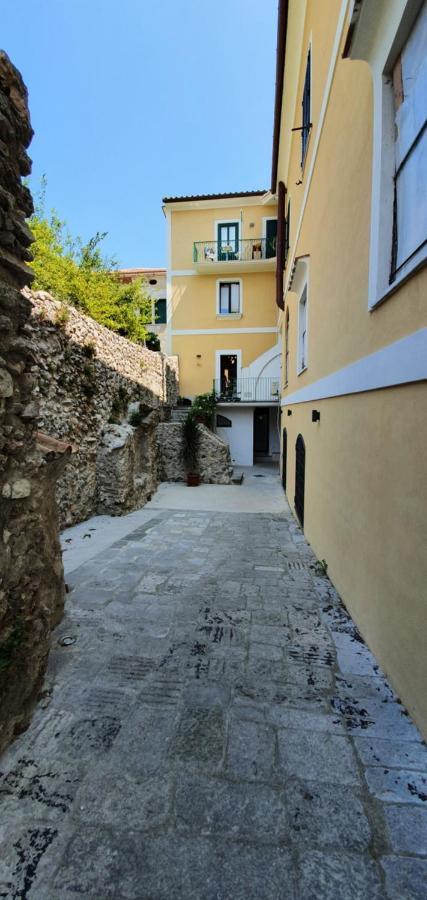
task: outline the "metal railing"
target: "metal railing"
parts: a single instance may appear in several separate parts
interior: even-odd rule
[[[277,378],[253,378],[239,378],[227,380],[225,378],[215,379],[213,386],[216,396],[218,402],[279,402],[280,380]]]
[[[272,238],[253,238],[234,241],[227,243],[223,241],[202,241],[194,242],[193,247],[193,261],[197,263],[247,261],[274,259],[276,256],[276,237]]]

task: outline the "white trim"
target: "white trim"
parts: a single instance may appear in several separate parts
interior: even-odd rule
[[[239,379],[241,378],[242,361],[242,353],[241,349],[229,349],[215,350],[215,380],[218,381],[220,380],[220,360],[221,356],[227,356],[236,355],[237,361],[237,371],[236,378]]]
[[[167,263],[166,276],[166,330],[165,328],[166,336],[165,342],[166,348],[166,353],[171,356],[172,352],[172,280],[171,276],[172,234],[172,229],[171,214],[170,210],[165,210],[166,224],[166,259]]]
[[[194,276],[198,274],[197,270],[191,269],[178,269],[174,270],[170,270],[170,276],[173,277],[183,277]]]
[[[220,278],[216,280],[216,316],[222,320],[228,320],[237,316],[242,316],[243,312],[243,278],[226,278]],[[220,285],[227,283],[239,283],[239,313],[220,314]]]
[[[237,196],[229,198],[205,200],[180,201],[163,204],[162,208],[164,212],[171,210],[187,210],[229,208],[236,208],[263,205],[276,205],[276,199],[268,189],[265,194],[252,196],[252,197]]]
[[[339,54],[342,37],[343,29],[347,16],[348,0],[342,0],[332,51],[330,64],[327,75],[318,124],[314,140],[314,144],[307,175],[304,193],[302,201],[299,219],[293,244],[293,250],[286,268],[288,272],[292,270],[306,206],[312,178],[324,124],[332,86],[333,78]],[[284,181],[288,181],[287,172]]]
[[[172,335],[198,335],[221,334],[249,334],[278,333],[278,327],[270,327],[238,328],[186,329],[172,330]]]
[[[427,380],[427,327],[415,332],[317,381],[310,385],[282,398],[282,407],[300,403],[391,387],[414,382]]]

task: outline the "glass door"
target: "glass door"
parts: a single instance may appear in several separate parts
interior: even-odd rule
[[[239,222],[222,223],[218,225],[218,261],[239,259]]]

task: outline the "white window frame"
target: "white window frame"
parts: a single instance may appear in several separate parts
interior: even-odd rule
[[[308,367],[308,360],[309,356],[308,352],[309,338],[309,266],[308,259],[299,259],[291,291],[296,293],[298,297],[297,334],[297,347],[296,370],[298,376],[305,372]],[[305,306],[306,304],[306,318],[305,357],[304,366],[301,365],[301,342],[302,338],[301,329],[301,303],[304,293],[306,297]]]
[[[394,176],[395,168],[395,110],[391,75],[393,67],[411,32],[422,6],[422,0],[389,0],[385,3],[366,4],[365,12],[363,5],[350,53],[351,59],[363,59],[368,62],[372,71],[373,89],[373,144],[369,278],[368,309],[372,310],[394,293],[398,287],[419,269],[427,261],[427,245],[421,255],[414,258],[413,264],[408,263],[390,284],[393,231]]]
[[[216,314],[217,318],[230,320],[231,319],[241,319],[243,314],[243,278],[236,278],[226,277],[224,278],[217,279],[216,284]],[[240,308],[238,313],[221,313],[220,304],[220,288],[221,284],[226,284],[229,283],[239,283]]]

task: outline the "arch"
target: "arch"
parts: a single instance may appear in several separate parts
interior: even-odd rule
[[[284,427],[282,437],[282,484],[284,491],[286,491],[287,473],[287,429]]]
[[[305,458],[306,456],[304,440],[301,434],[298,434],[295,447],[296,453],[295,480],[295,495],[294,500],[295,510],[302,527],[304,526],[304,505],[305,483]]]

